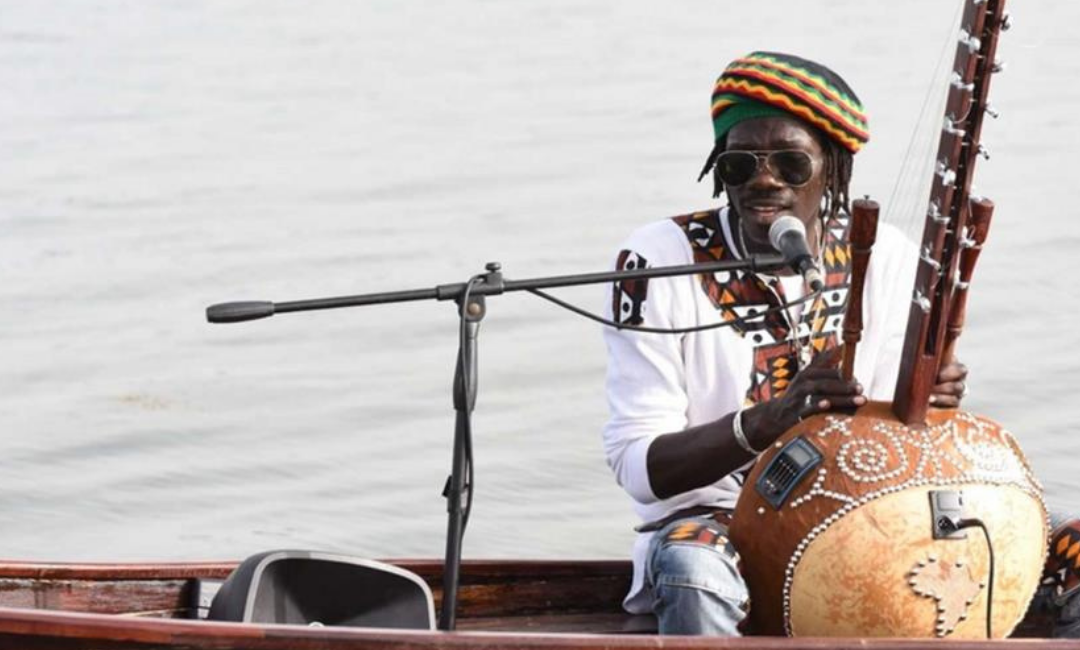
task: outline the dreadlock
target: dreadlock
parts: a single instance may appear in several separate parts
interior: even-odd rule
[[[822,217],[825,222],[835,219],[841,211],[850,212],[849,188],[853,165],[853,154],[848,150],[840,146],[830,138],[823,137],[819,133],[818,140],[823,145],[826,163],[826,182],[824,194],[825,202]],[[718,198],[724,191],[724,185],[716,165],[717,157],[726,150],[727,137],[726,133],[716,144],[710,153],[698,178],[699,182],[712,171],[713,179],[713,198]]]

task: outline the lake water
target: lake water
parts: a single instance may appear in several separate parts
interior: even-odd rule
[[[453,415],[449,393],[456,342],[456,317],[450,303],[418,303],[294,315],[232,326],[206,324],[204,307],[236,298],[282,300],[416,288],[464,280],[497,259],[511,279],[605,269],[624,235],[649,220],[712,205],[709,186],[693,182],[711,143],[708,103],[712,82],[727,61],[757,48],[788,51],[823,61],[847,77],[871,113],[872,142],[858,157],[853,192],[888,201],[956,12],[955,2],[774,1],[754,3],[543,0],[538,2],[368,0],[363,2],[56,0],[4,0],[0,6],[0,212],[0,557],[61,560],[228,559],[275,547],[321,548],[372,556],[441,557]],[[999,204],[990,242],[980,262],[961,351],[972,372],[970,408],[1006,423],[1020,437],[1055,506],[1080,502],[1074,465],[1080,453],[1075,394],[1080,357],[1066,329],[1080,314],[1069,270],[1080,236],[1072,209],[1080,46],[1066,27],[1080,19],[1080,3],[1012,2],[1015,26],[999,49],[1010,65],[991,90],[1002,117],[983,129],[993,158],[979,165],[976,190]],[[521,293],[491,299],[480,342],[481,390],[475,421],[477,496],[464,551],[467,557],[625,557],[632,539],[630,506],[601,459],[604,353],[598,327]],[[599,307],[600,288],[583,288],[561,294],[585,306]],[[918,195],[901,188],[892,206]]]

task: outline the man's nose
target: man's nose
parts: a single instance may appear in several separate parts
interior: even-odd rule
[[[781,179],[775,174],[766,160],[759,159],[756,169],[751,178],[747,181],[746,185],[762,189],[780,188],[784,185]]]

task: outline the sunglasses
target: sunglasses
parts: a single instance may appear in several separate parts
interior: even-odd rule
[[[763,151],[731,150],[720,153],[715,162],[717,173],[724,184],[728,186],[739,186],[751,180],[758,172],[763,161],[772,175],[792,187],[799,187],[809,182],[814,173],[814,161],[809,153],[799,150],[779,150]]]

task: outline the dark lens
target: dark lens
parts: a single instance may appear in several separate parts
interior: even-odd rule
[[[806,184],[813,175],[813,162],[811,156],[806,152],[794,150],[780,151],[771,153],[769,157],[769,163],[775,174],[787,184],[793,186],[800,186]]]
[[[742,185],[752,178],[757,168],[757,156],[753,153],[746,151],[726,151],[719,155],[716,162],[717,173],[725,185],[732,186]]]

